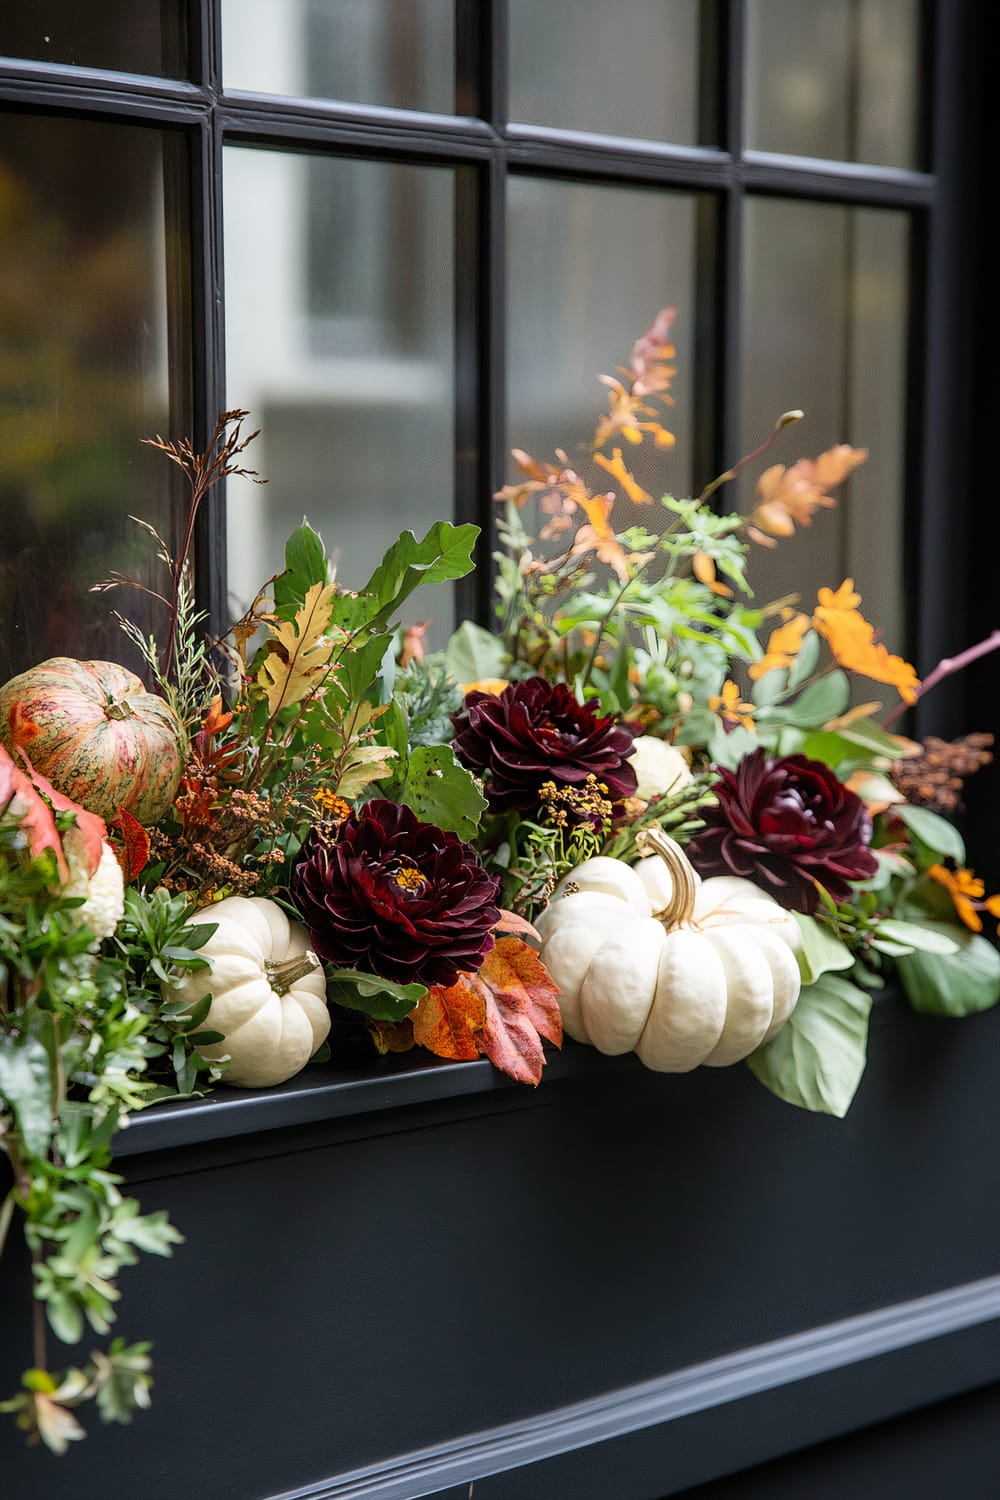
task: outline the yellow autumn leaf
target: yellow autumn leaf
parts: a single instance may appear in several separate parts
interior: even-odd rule
[[[293,622],[272,618],[265,622],[272,638],[266,643],[267,654],[257,676],[258,685],[264,690],[272,718],[282,709],[303,701],[320,687],[328,671],[335,641],[326,634],[331,622],[335,593],[334,585],[316,583],[309,588],[302,606],[296,613]]]

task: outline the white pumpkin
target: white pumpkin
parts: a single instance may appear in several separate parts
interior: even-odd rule
[[[648,855],[634,867],[604,856],[585,861],[562,880],[535,925],[542,939],[541,958],[559,989],[564,1028],[570,1036],[612,1056],[634,1050],[647,1067],[661,1071],[685,1072],[700,1065],[725,1066],[745,1057],[774,1035],[795,1008],[802,982],[794,954],[801,937],[793,916],[751,882],[734,876],[701,881],[676,843],[655,827],[638,835],[638,848]]]
[[[221,1032],[226,1040],[198,1049],[209,1060],[230,1059],[222,1081],[244,1087],[261,1087],[281,1084],[301,1070],[326,1038],[330,1028],[324,973],[318,957],[311,952],[308,929],[301,923],[291,921],[281,907],[267,898],[228,897],[193,914],[192,924],[218,924],[217,930],[198,952],[211,962],[211,971],[191,973],[169,993],[193,1006],[208,992],[213,999],[202,1029]]]

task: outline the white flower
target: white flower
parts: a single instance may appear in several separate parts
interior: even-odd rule
[[[683,753],[677,748],[654,736],[644,735],[636,738],[629,760],[636,772],[638,782],[636,796],[645,801],[669,793],[674,793],[692,781],[692,774]]]
[[[74,912],[77,923],[89,927],[99,940],[113,934],[124,912],[124,880],[120,864],[111,845],[105,839],[99,864],[93,875],[89,874],[85,850],[82,837],[76,828],[70,828],[63,837],[63,845],[70,876],[62,888],[61,894],[66,897],[84,897],[84,904]]]

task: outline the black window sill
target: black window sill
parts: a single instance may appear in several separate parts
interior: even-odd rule
[[[705,1088],[717,1088],[719,1070],[698,1070],[692,1075],[650,1075],[633,1053],[612,1058],[567,1039],[561,1051],[546,1045],[546,1065],[538,1089],[511,1080],[485,1059],[471,1062],[448,1062],[421,1050],[358,1061],[348,1068],[333,1061],[309,1066],[285,1085],[255,1090],[220,1086],[204,1098],[164,1103],[131,1115],[128,1126],[115,1137],[114,1156],[120,1158],[288,1128],[479,1096],[505,1094],[504,1107],[525,1107],[551,1096],[552,1085],[572,1081],[627,1083],[628,1078],[703,1079]],[[873,1031],[898,1026],[954,1026],[956,1022],[916,1016],[900,997],[890,992],[876,997],[871,1022]]]

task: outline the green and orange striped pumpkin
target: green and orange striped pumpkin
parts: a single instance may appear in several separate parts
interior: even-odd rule
[[[7,682],[0,690],[0,740],[10,749],[21,746],[35,767],[59,791],[106,820],[123,808],[145,825],[159,820],[171,806],[183,768],[183,730],[167,701],[147,691],[140,679],[116,663],[55,657],[41,663]]]

